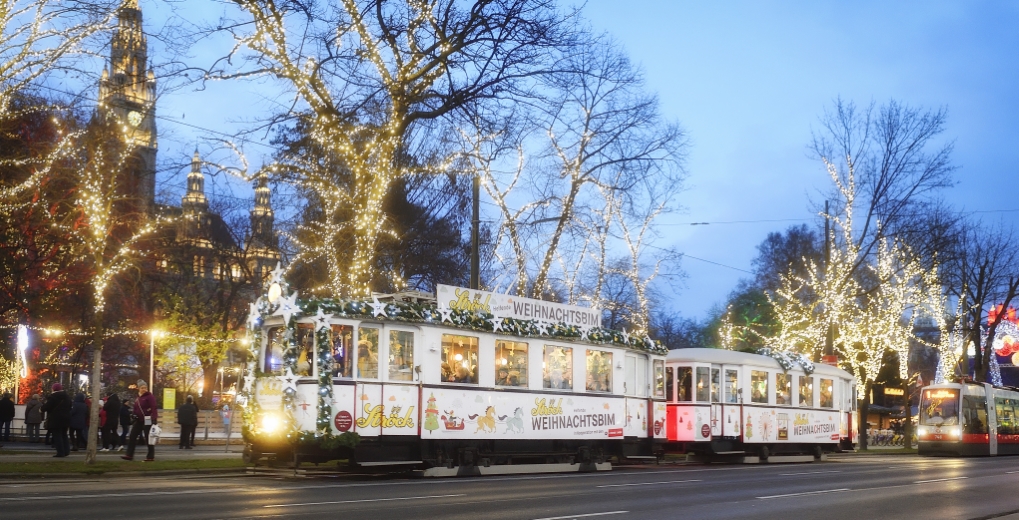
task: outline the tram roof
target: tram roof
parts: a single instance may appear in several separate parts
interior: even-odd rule
[[[774,358],[764,355],[721,349],[706,348],[672,349],[667,356],[667,362],[684,362],[726,364],[751,365],[772,369],[783,370],[781,365]],[[839,368],[824,364],[814,363],[814,373],[821,375],[828,375],[846,378],[853,378],[852,374]],[[795,364],[793,370],[802,371],[802,367]]]

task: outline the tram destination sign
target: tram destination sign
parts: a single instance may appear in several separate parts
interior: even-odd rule
[[[549,302],[503,294],[439,284],[436,289],[438,306],[464,311],[487,312],[499,318],[511,318],[525,320],[538,320],[552,322],[559,322],[584,328],[601,328],[601,309],[584,307]]]

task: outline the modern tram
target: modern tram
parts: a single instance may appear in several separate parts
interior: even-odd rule
[[[1019,392],[986,384],[961,382],[930,385],[921,390],[917,433],[919,455],[958,455],[962,456],[1019,454],[1019,423],[1015,414],[1019,407]]]
[[[276,457],[289,457],[299,444],[303,461],[336,458],[335,448],[356,435],[356,445],[347,445],[342,456],[358,467],[403,466],[422,469],[514,464],[579,463],[596,464],[610,458],[653,458],[665,439],[665,349],[649,339],[600,328],[600,313],[596,310],[449,286],[439,286],[434,299],[422,301],[345,302],[288,298],[278,284],[252,307],[252,369],[246,381],[245,435],[247,459],[254,460],[271,453]]]
[[[785,369],[774,357],[726,350],[695,348],[669,351],[666,364],[666,452],[691,453],[707,456],[755,455],[765,460],[772,454],[811,454],[818,458],[825,452],[852,450],[858,441],[855,378],[849,372],[825,364],[795,363]]]

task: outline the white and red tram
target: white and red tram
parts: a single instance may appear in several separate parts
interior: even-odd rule
[[[919,455],[949,454],[960,455],[992,455],[1019,454],[1019,423],[1015,414],[1019,409],[1019,392],[985,383],[946,383],[924,387],[921,392],[917,433]]]
[[[484,302],[501,295],[440,285],[439,304],[424,302],[421,312],[425,319],[407,320],[407,310],[388,309],[391,316],[340,312],[340,304],[297,301],[293,318],[286,323],[275,306],[263,302],[253,354],[257,361],[250,398],[255,411],[249,412],[246,431],[247,457],[256,459],[264,453],[293,453],[293,444],[284,436],[339,436],[349,431],[358,434],[359,443],[346,455],[354,463],[366,466],[399,465],[422,467],[561,462],[601,462],[610,457],[652,457],[665,436],[665,355],[651,342],[595,328],[600,341],[553,335],[546,317],[575,317],[593,310],[519,298],[510,299],[524,314],[514,319],[515,327],[528,327],[529,333],[485,330],[494,319],[470,312],[458,315],[475,319],[474,326],[458,325],[448,318],[458,302]],[[353,303],[357,309],[368,309],[368,303]],[[313,460],[315,453],[304,453],[304,460]],[[542,319],[524,319],[541,312]]]
[[[855,378],[847,371],[818,363],[810,375],[799,365],[786,370],[772,357],[726,350],[694,348],[673,350],[668,354],[666,368],[666,452],[708,455],[756,455],[764,459],[775,453],[807,453],[819,456],[825,452],[852,448],[858,441]]]

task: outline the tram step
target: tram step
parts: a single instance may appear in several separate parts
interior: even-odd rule
[[[419,460],[417,461],[384,461],[366,462],[362,462],[358,463],[358,466],[367,467],[392,466],[417,465],[421,464],[424,462]]]

